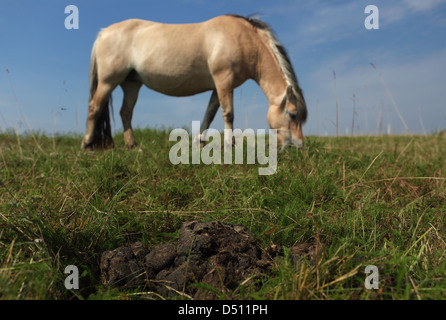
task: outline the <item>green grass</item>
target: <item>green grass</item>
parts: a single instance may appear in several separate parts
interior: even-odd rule
[[[125,149],[122,134],[115,137],[116,149],[102,152],[80,151],[81,136],[67,135],[53,139],[40,134],[18,137],[13,133],[0,133],[0,299],[117,299],[140,298],[146,296],[136,288],[126,291],[110,290],[102,286],[99,277],[99,259],[102,252],[139,239],[150,247],[177,239],[181,223],[191,220],[216,220],[245,225],[264,248],[272,242],[283,246],[287,258],[290,247],[301,243],[314,243],[318,245],[317,261],[302,261],[294,265],[286,258],[279,262],[277,273],[262,279],[258,289],[239,287],[236,294],[242,299],[443,299],[446,295],[446,187],[445,174],[446,132],[428,136],[380,136],[327,138],[307,137],[304,151],[290,150],[279,154],[277,172],[270,176],[258,176],[258,165],[172,165],[169,160],[169,149],[174,143],[168,141],[168,130],[145,129],[134,132],[142,151]],[[64,286],[66,265],[77,265],[80,275],[80,290],[67,290]],[[379,270],[379,290],[367,290],[364,285],[366,265],[376,265]],[[161,298],[155,295],[147,295],[151,298]]]

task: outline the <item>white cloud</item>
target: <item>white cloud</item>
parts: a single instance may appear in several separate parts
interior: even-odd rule
[[[378,5],[380,12],[380,19],[383,26],[387,26],[389,24],[397,22],[401,20],[409,18],[413,15],[424,14],[428,12],[441,5],[446,3],[446,0],[401,0],[399,1],[385,2]],[[438,19],[441,17],[437,17],[434,19]]]
[[[315,45],[331,41],[335,41],[349,37],[357,32],[363,25],[364,14],[363,13],[364,9],[359,2],[344,2],[341,4],[335,4],[326,2],[322,3],[320,2],[312,3],[313,5],[308,7],[299,14],[299,18],[292,31],[295,37],[304,45]]]
[[[316,45],[345,39],[356,35],[363,30],[365,17],[368,16],[363,12],[366,6],[371,4],[369,0],[351,1],[329,1],[315,0],[304,4],[298,1],[288,2],[277,4],[269,8],[262,9],[269,14],[264,18],[268,21],[268,16],[274,15],[286,19],[291,27],[286,35],[283,31],[279,36],[283,40],[290,38],[299,39],[299,43],[306,46]],[[381,0],[376,0],[372,2],[379,8],[380,26],[382,29],[389,25],[411,17],[417,14],[424,14],[446,3],[446,0],[397,0],[393,1]],[[441,14],[430,18],[435,20],[444,19]]]
[[[403,3],[411,9],[411,11],[415,12],[432,10],[434,8],[439,5],[446,3],[446,1],[444,0],[403,0]]]

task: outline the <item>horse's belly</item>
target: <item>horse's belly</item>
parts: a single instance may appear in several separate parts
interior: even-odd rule
[[[139,76],[141,80],[148,88],[167,95],[176,96],[188,96],[215,89],[215,86],[210,73],[190,72],[186,74],[179,73],[149,72],[140,72]]]

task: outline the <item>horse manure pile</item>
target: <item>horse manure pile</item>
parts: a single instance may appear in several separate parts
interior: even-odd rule
[[[282,255],[282,249],[277,245],[270,245],[265,251],[259,248],[253,236],[247,232],[243,226],[223,223],[218,221],[206,222],[191,221],[183,224],[176,244],[161,244],[149,250],[142,242],[136,242],[128,246],[123,246],[111,251],[107,251],[102,254],[100,265],[102,282],[107,286],[115,288],[128,288],[137,286],[156,293],[164,297],[173,297],[181,294],[194,299],[215,299],[224,294],[226,298],[231,298],[234,291],[242,284],[246,286],[252,284],[263,275],[271,274],[275,269],[275,260]],[[308,255],[308,249],[302,255]]]

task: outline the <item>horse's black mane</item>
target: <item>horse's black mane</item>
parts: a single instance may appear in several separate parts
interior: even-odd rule
[[[271,27],[265,22],[262,21],[258,19],[253,18],[250,16],[244,16],[237,14],[228,14],[226,15],[234,17],[236,18],[240,18],[245,20],[255,27],[255,28],[259,28],[259,29],[272,31]]]

